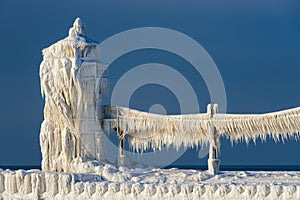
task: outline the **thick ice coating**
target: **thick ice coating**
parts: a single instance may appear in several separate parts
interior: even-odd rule
[[[97,110],[101,102],[102,93],[107,89],[106,66],[100,63],[99,58],[99,47],[96,42],[87,37],[84,24],[80,18],[77,18],[74,23],[69,32],[69,36],[59,41],[47,48],[43,49],[43,60],[40,66],[40,78],[42,95],[45,96],[44,120],[41,126],[40,142],[43,160],[42,161],[42,169],[53,171],[76,171],[70,164],[72,160],[79,157],[103,159],[104,155],[103,142],[103,132],[97,120]]]

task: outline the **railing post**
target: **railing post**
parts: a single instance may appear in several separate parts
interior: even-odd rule
[[[117,114],[116,118],[117,122],[117,130],[116,130],[118,135],[119,143],[119,152],[117,160],[117,165],[120,166],[124,166],[126,161],[126,157],[124,153],[124,145],[125,139],[123,133],[123,132],[124,131],[120,130],[119,123],[119,111],[117,107]]]
[[[212,121],[214,114],[217,114],[218,109],[218,105],[216,104],[208,104],[207,108],[207,112],[209,117],[208,127],[208,134],[210,138],[209,158],[208,161],[208,172],[213,175],[217,174],[219,173],[219,169],[220,161],[218,158],[218,153],[217,148],[218,150],[218,145],[219,139],[217,135],[216,129]]]
[[[117,164],[118,166],[122,166],[126,165],[126,159],[127,159],[125,154],[124,151],[124,147],[125,139],[122,135],[122,133],[118,133],[119,143],[119,151],[117,159]]]

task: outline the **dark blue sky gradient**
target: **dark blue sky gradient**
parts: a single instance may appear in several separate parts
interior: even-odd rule
[[[0,59],[0,87],[1,91],[0,106],[0,165],[35,165],[40,163],[41,159],[39,144],[39,130],[43,115],[43,108],[44,102],[40,95],[39,72],[39,65],[42,59],[41,49],[67,36],[68,30],[77,16],[82,17],[86,25],[89,37],[100,42],[113,35],[129,29],[148,26],[169,28],[184,33],[197,41],[204,47],[214,60],[222,76],[226,88],[227,100],[227,111],[231,113],[260,113],[300,106],[300,94],[299,90],[300,82],[300,5],[298,1],[226,1],[151,1],[49,1],[29,0],[25,1],[3,0],[0,3],[0,42],[1,46]],[[244,143],[236,144],[232,147],[228,140],[223,139],[221,150],[222,164],[295,164],[300,165],[300,142],[289,141],[284,144],[271,141],[264,143],[258,142],[256,146],[250,142],[248,146]],[[158,51],[137,51],[124,56],[111,65],[110,73],[112,87],[122,74],[137,64],[152,62],[164,63],[172,66],[186,76],[196,91],[200,103],[201,111],[205,112],[209,99],[206,87],[201,77],[194,76],[193,70],[189,64],[172,54]],[[162,104],[166,101],[154,97],[145,103],[141,102],[141,97],[153,90],[161,91],[168,89],[164,88],[157,89],[157,85],[150,85],[139,89],[132,98],[130,106],[142,109],[146,109],[149,103],[156,102]],[[178,160],[178,164],[194,164],[205,163],[206,159],[199,160],[195,150],[191,150]],[[170,104],[167,110],[169,114],[179,112],[173,95],[169,95]]]

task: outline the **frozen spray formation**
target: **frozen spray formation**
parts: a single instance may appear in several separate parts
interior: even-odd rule
[[[143,151],[150,148],[159,149],[166,145],[167,147],[171,145],[178,149],[180,146],[191,147],[209,143],[210,149],[208,163],[208,169],[211,174],[217,174],[219,170],[219,166],[220,162],[218,158],[218,152],[220,148],[220,137],[225,136],[233,142],[245,141],[247,144],[251,140],[255,141],[259,138],[264,142],[268,136],[276,141],[287,140],[288,138],[299,139],[300,125],[300,107],[271,113],[261,114],[227,114],[217,113],[219,107],[215,104],[209,104],[207,108],[207,113],[198,114],[176,115],[161,115],[144,112],[123,107],[110,106],[105,108],[105,114],[116,119],[113,122],[109,121],[111,127],[115,127],[121,138],[128,137],[130,143],[134,150],[139,151]]]
[[[260,138],[264,141],[268,135],[276,140],[299,137],[300,108],[258,115],[243,115],[217,114],[218,105],[208,105],[207,113],[192,115],[173,115],[165,116],[142,112],[122,107],[108,106],[101,110],[102,95],[107,89],[106,66],[100,62],[98,44],[86,36],[86,31],[81,19],[77,18],[69,31],[69,36],[43,50],[43,60],[40,67],[41,89],[45,99],[44,120],[41,126],[40,140],[43,159],[42,164],[43,171],[37,170],[21,170],[13,171],[0,169],[0,199],[151,199],[245,199],[300,199],[300,172],[248,172],[238,171],[230,172],[226,171],[212,176],[218,172],[218,164],[217,153],[220,143],[219,138],[223,135],[229,137],[231,141],[250,140]],[[209,171],[169,169],[130,169],[123,166],[114,166],[104,162],[104,138],[98,119],[116,129],[121,141],[127,136],[131,144],[137,151],[146,149],[151,147],[160,149],[162,145],[187,146],[195,146],[202,143],[210,143]]]
[[[44,121],[41,128],[40,140],[43,157],[42,166],[43,170],[71,172],[78,171],[72,162],[75,158],[94,159],[101,161],[105,160],[104,155],[105,148],[104,141],[104,135],[98,119],[105,123],[107,118],[110,125],[117,131],[120,141],[120,147],[123,148],[124,137],[127,136],[132,147],[137,151],[143,151],[149,148],[160,149],[165,145],[174,145],[177,149],[181,146],[188,147],[198,146],[204,143],[210,143],[210,154],[208,164],[210,173],[215,174],[219,171],[218,153],[220,146],[220,136],[226,136],[232,141],[248,141],[260,138],[264,140],[269,136],[277,141],[286,139],[290,137],[298,139],[300,128],[300,107],[272,113],[260,114],[245,114],[239,115],[218,113],[218,104],[208,104],[207,113],[186,115],[158,115],[116,106],[107,106],[102,113],[102,95],[107,89],[106,66],[100,62],[100,48],[98,44],[87,37],[85,27],[81,19],[77,18],[69,31],[68,37],[43,50],[44,59],[41,64],[40,71],[42,93],[45,97]]]
[[[45,97],[44,120],[41,126],[40,142],[43,160],[42,161],[42,169],[50,171],[67,172],[76,171],[76,168],[72,167],[71,162],[76,158],[92,158],[100,160],[104,159],[104,153],[103,132],[97,120],[97,109],[100,109],[102,93],[107,89],[106,66],[100,63],[99,58],[99,47],[97,43],[87,37],[85,27],[81,19],[77,18],[69,31],[69,35],[65,39],[61,40],[47,48],[43,49],[43,60],[40,66],[41,93]]]
[[[255,141],[259,138],[264,142],[268,136],[276,141],[283,141],[289,138],[299,139],[300,125],[300,107],[271,113],[261,114],[227,114],[217,113],[217,106],[208,105],[208,113],[179,115],[162,115],[144,112],[124,107],[110,107],[110,113],[117,119],[110,125],[118,129],[123,136],[127,135],[132,145],[136,151],[150,149],[148,148],[161,149],[163,145],[171,146],[171,144],[178,148],[181,146],[190,147],[197,146],[206,143],[212,144],[216,140],[216,145],[219,149],[219,140],[213,137],[227,136],[233,142],[245,141],[247,144],[251,140]]]

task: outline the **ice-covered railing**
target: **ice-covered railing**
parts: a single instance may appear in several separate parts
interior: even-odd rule
[[[300,135],[300,107],[270,113],[260,114],[221,114],[215,115],[213,121],[216,128],[218,134],[228,136],[232,142],[244,141],[248,143],[251,139],[255,142],[258,137],[263,141],[265,141],[267,137],[273,138],[276,142],[281,140],[283,141],[289,138],[293,138],[298,140]]]
[[[136,151],[145,150],[150,148],[157,149],[161,149],[163,144],[169,146],[172,144],[178,149],[181,145],[188,146],[197,146],[209,142],[208,133],[208,128],[209,114],[181,115],[162,115],[144,112],[124,107],[104,107],[104,110],[110,109],[111,114],[111,118],[115,118],[115,120],[111,120],[110,126],[118,130],[122,137],[128,136],[132,145]],[[105,115],[104,121],[107,121],[107,115]]]
[[[272,138],[276,141],[285,140],[289,138],[299,139],[300,125],[300,107],[287,110],[263,114],[227,114],[217,113],[218,109],[217,104],[209,104],[207,108],[207,113],[199,114],[175,115],[162,115],[138,111],[136,110],[123,107],[111,106],[106,106],[103,108],[104,116],[103,122],[104,126],[108,126],[113,128],[118,132],[121,144],[125,136],[128,136],[129,142],[136,151],[143,151],[150,148],[157,149],[161,149],[163,145],[169,146],[174,145],[177,150],[180,146],[191,147],[209,143],[210,144],[209,167],[209,171],[214,174],[218,172],[219,161],[217,157],[220,144],[220,136],[226,136],[233,142],[244,141],[248,143],[251,139],[255,142],[258,137],[264,141],[268,136]]]

